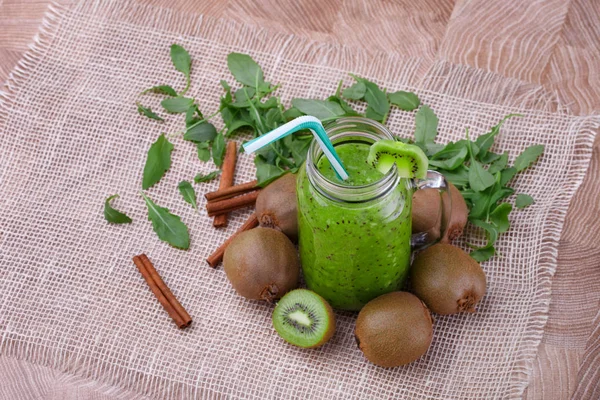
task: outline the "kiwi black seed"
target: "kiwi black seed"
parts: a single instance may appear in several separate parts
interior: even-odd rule
[[[426,353],[431,343],[433,334],[433,321],[430,313],[425,304],[414,295],[407,292],[392,292],[376,298],[365,305],[360,312],[356,321],[355,336],[358,346],[369,361],[379,366],[388,368],[407,364],[419,358]]]
[[[224,270],[234,289],[242,296],[248,299],[261,300],[271,302],[279,298],[289,291],[297,287],[300,273],[300,265],[297,251],[293,244],[282,232],[272,229],[259,227],[242,233],[234,238],[225,251],[223,261]]]
[[[413,291],[428,307],[432,312],[443,315],[464,312],[474,312],[476,305],[486,292],[486,277],[481,267],[476,261],[460,248],[447,244],[439,243],[424,250],[416,255],[410,270],[410,280]]]
[[[258,196],[256,203],[256,212],[260,226],[279,230],[288,236],[291,240],[296,241],[298,233],[296,183],[296,174],[288,173],[273,182],[263,189]]]
[[[331,307],[326,300],[314,292],[306,289],[297,289],[288,293],[282,298],[278,302],[274,310],[272,318],[274,327],[280,336],[289,343],[304,348],[313,348],[318,347],[324,344],[333,336],[336,327],[335,316]]]

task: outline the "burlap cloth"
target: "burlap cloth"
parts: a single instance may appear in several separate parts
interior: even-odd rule
[[[53,371],[96,380],[99,389],[118,397],[145,395],[160,398],[380,398],[491,399],[520,397],[527,382],[546,319],[559,239],[567,207],[587,168],[598,118],[572,116],[541,88],[468,68],[439,62],[427,69],[420,60],[307,41],[207,17],[183,15],[121,1],[81,2],[75,5],[51,7],[33,47],[12,75],[0,103],[0,351],[5,362],[34,364]],[[159,241],[146,218],[146,209],[138,193],[147,149],[160,133],[181,130],[182,118],[172,117],[163,126],[137,115],[134,103],[138,92],[157,83],[183,84],[182,77],[171,66],[168,49],[175,41],[187,48],[194,58],[191,94],[197,97],[205,113],[218,108],[219,79],[232,80],[226,68],[226,56],[230,51],[249,52],[263,67],[268,80],[283,83],[279,93],[286,102],[293,97],[325,97],[334,91],[338,81],[351,71],[373,79],[391,90],[412,89],[438,113],[441,141],[462,139],[466,125],[474,135],[483,133],[506,114],[518,112],[526,117],[507,122],[495,148],[515,155],[530,144],[545,143],[546,151],[536,166],[517,177],[515,190],[533,195],[537,203],[511,215],[511,229],[496,244],[500,255],[484,264],[489,289],[476,314],[436,317],[434,341],[426,356],[405,367],[384,370],[365,361],[353,338],[355,314],[338,313],[338,330],[330,343],[318,350],[303,350],[285,344],[271,327],[271,306],[245,300],[234,293],[221,269],[211,270],[203,260],[247,217],[248,211],[233,213],[228,229],[216,231],[203,211],[197,214],[181,199],[176,187],[179,181],[213,169],[211,164],[198,162],[193,145],[176,138],[172,170],[148,193],[156,202],[178,214],[190,228],[192,243],[189,251],[176,250]],[[170,287],[195,319],[191,329],[178,331],[149,290],[131,261],[132,255],[146,252]],[[122,195],[115,205],[134,218],[133,225],[109,226],[102,216],[103,200],[113,192]],[[389,126],[397,135],[411,135],[415,115],[397,111],[390,117]],[[251,158],[242,154],[235,181],[244,182],[255,174]],[[200,193],[217,188],[215,182],[196,186]],[[18,383],[0,389],[17,397]],[[470,242],[482,242],[479,232],[468,231]],[[146,101],[158,110],[158,97]],[[18,380],[18,368],[14,366],[12,378]]]

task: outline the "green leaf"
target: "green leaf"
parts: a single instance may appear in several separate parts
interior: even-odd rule
[[[474,225],[485,230],[488,242],[485,247],[491,247],[496,241],[498,237],[498,230],[495,226],[491,224],[477,219],[469,220]]]
[[[294,107],[291,107],[283,113],[287,121],[290,121],[294,119],[303,115],[304,115],[300,110]]]
[[[215,164],[220,167],[222,165],[225,151],[225,144],[224,135],[221,134],[217,134],[212,145],[212,150],[213,160]]]
[[[345,113],[341,106],[337,103],[332,101],[315,100],[311,99],[294,98],[292,101],[292,106],[299,110],[304,114],[311,115],[322,120],[343,116]]]
[[[534,203],[534,198],[526,194],[517,194],[515,202],[515,206],[520,209],[521,209],[525,208]]]
[[[157,141],[152,144],[148,152],[146,162],[143,173],[143,178],[142,187],[144,190],[149,188],[158,182],[159,182],[171,165],[171,153],[174,147],[167,139],[164,134],[161,134],[157,140]]]
[[[430,159],[429,164],[430,165],[447,170],[453,170],[464,164],[466,158],[468,154],[468,150],[466,146],[457,146],[453,144],[449,144],[445,149],[439,152],[435,153],[432,159]],[[448,150],[449,145],[453,145],[452,149]],[[439,158],[445,158],[440,160]]]
[[[196,144],[197,148],[197,153],[199,160],[206,162],[210,159],[211,155],[209,147],[210,143],[208,142],[201,142]]]
[[[366,87],[364,98],[368,105],[378,114],[382,116],[382,120],[389,112],[390,104],[386,95],[375,83],[363,79],[363,81]]]
[[[189,79],[191,68],[191,58],[189,54],[181,45],[173,44],[170,49],[171,59],[174,66],[178,71],[183,73]]]
[[[212,181],[214,179],[219,175],[221,171],[217,170],[216,170],[205,175],[201,173],[197,174],[194,178],[195,183],[199,183]]]
[[[220,80],[220,83],[222,87],[223,87],[225,91],[230,91],[231,89],[230,85],[224,80]]]
[[[185,123],[186,123],[186,127],[189,127],[194,124],[201,121],[203,118],[203,116],[198,107],[196,104],[191,105],[186,112]]]
[[[482,156],[480,152],[477,158],[482,164],[489,164],[501,158],[502,155],[490,151],[486,151]]]
[[[202,142],[211,141],[217,136],[217,131],[215,127],[211,123],[203,122],[199,124],[192,127],[187,130],[183,137],[184,140],[190,141],[198,143]]]
[[[263,187],[267,185],[287,172],[279,167],[275,165],[266,162],[262,156],[257,156],[254,161],[256,166],[256,174],[258,182],[257,186]]]
[[[522,117],[522,114],[509,114],[502,119],[498,124],[491,128],[490,132],[487,133],[478,137],[475,142],[479,149],[478,153],[479,157],[485,156],[485,154],[491,147],[493,145],[495,136],[499,133],[500,129],[504,122],[513,117]]]
[[[447,171],[445,170],[439,171],[444,175],[448,181],[450,181],[453,185],[461,187],[467,186],[469,182],[468,173],[469,175],[469,170],[463,165],[452,171]]]
[[[478,249],[475,250],[470,253],[470,256],[475,260],[480,263],[488,260],[495,255],[495,248],[492,246],[488,247],[486,247]]]
[[[178,184],[178,188],[183,198],[188,204],[192,205],[196,212],[198,211],[196,197],[196,193],[190,182],[184,180]]]
[[[264,83],[263,71],[259,65],[247,54],[235,53],[230,53],[227,57],[227,61],[228,67],[235,79],[240,83],[255,88],[259,88],[260,85]]]
[[[163,118],[162,118],[152,111],[150,107],[144,107],[141,103],[137,102],[136,101],[137,109],[140,114],[152,119],[160,121],[164,121]]]
[[[536,161],[539,156],[544,152],[544,145],[532,145],[527,148],[519,155],[515,161],[514,166],[519,172],[529,167],[532,163]]]
[[[365,95],[366,91],[366,87],[364,83],[362,81],[358,81],[351,86],[343,90],[342,95],[344,97],[353,100],[358,100],[362,99]]]
[[[502,233],[507,231],[510,225],[508,218],[509,213],[512,211],[512,205],[508,203],[503,203],[496,207],[490,214],[490,218],[493,223],[497,228],[499,233]]]
[[[109,197],[105,200],[104,209],[104,216],[106,220],[110,223],[117,224],[122,224],[131,223],[132,219],[125,214],[113,208],[110,204],[112,200],[120,196],[116,194]]]
[[[331,96],[327,98],[327,101],[332,101],[338,103],[342,108],[344,110],[345,116],[362,116],[362,115],[352,108],[346,101],[341,98],[337,96]]]
[[[162,100],[161,104],[168,112],[173,113],[182,113],[187,112],[194,102],[194,99],[185,97],[176,97],[174,98],[169,98]]]
[[[144,95],[143,94],[151,93],[162,94],[174,97],[178,96],[177,92],[171,86],[167,85],[158,85],[160,86],[155,86],[145,90],[140,94]]]
[[[427,105],[423,105],[417,112],[415,118],[415,141],[418,143],[426,143],[433,142],[437,135],[438,123],[438,119],[434,112]]]
[[[380,114],[376,111],[370,106],[367,106],[365,114],[366,118],[372,119],[379,122],[382,122],[384,118],[384,115]]]
[[[506,167],[508,163],[508,152],[504,152],[498,159],[491,163],[488,169],[489,173],[494,174],[501,171],[506,168]]]
[[[517,173],[517,169],[513,167],[511,167],[501,171],[501,175],[500,184],[501,186],[505,186],[515,175]]]
[[[182,222],[179,216],[170,213],[168,209],[159,206],[143,193],[141,194],[145,201],[148,209],[148,218],[152,223],[154,231],[155,231],[160,239],[168,243],[174,247],[185,250],[189,249],[190,240],[187,226]]]
[[[469,183],[472,189],[479,192],[484,190],[493,185],[495,182],[494,176],[484,169],[480,163],[472,158],[469,170]]]
[[[397,106],[401,109],[405,111],[411,111],[419,107],[420,103],[420,100],[417,95],[411,92],[402,91],[398,91],[393,93],[388,94],[388,97],[391,103]]]

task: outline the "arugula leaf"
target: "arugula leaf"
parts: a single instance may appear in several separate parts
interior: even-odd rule
[[[201,121],[203,118],[203,116],[198,107],[195,103],[191,105],[186,112],[185,122],[186,124],[187,129],[188,128],[196,123]]]
[[[223,108],[221,111],[221,115],[225,124],[227,128],[227,135],[231,134],[237,130],[243,127],[249,127],[253,129],[256,129],[252,120],[247,110],[243,109],[239,109]]]
[[[502,155],[489,151],[488,151],[483,154],[485,155],[480,155],[477,157],[479,161],[483,164],[489,164],[501,158]]]
[[[178,188],[183,198],[188,204],[192,205],[196,212],[198,211],[196,197],[196,193],[190,182],[184,180],[178,184]]]
[[[141,93],[143,95],[148,93],[152,93],[168,95],[168,96],[177,97],[178,95],[176,91],[171,86],[167,85],[158,85],[160,86],[155,86],[145,90]]]
[[[544,145],[532,145],[525,149],[516,159],[514,165],[517,171],[521,171],[529,167],[532,163],[536,161],[539,156],[544,152]]]
[[[154,231],[155,231],[160,239],[179,249],[188,250],[190,242],[188,228],[181,220],[179,216],[170,213],[168,209],[161,207],[156,204],[142,192],[140,192],[148,208],[148,218],[152,223]]]
[[[159,182],[171,165],[171,153],[174,147],[167,139],[164,134],[161,134],[157,140],[152,144],[148,152],[146,162],[143,173],[143,178],[142,187],[144,190],[149,188],[158,182]]]
[[[494,184],[495,182],[493,175],[483,168],[481,164],[477,160],[472,159],[469,169],[469,183],[471,188],[476,191],[480,192],[486,189]]]
[[[446,178],[451,183],[456,186],[463,187],[469,185],[469,179],[468,175],[470,171],[463,165],[451,171],[442,170],[440,171]]]
[[[480,263],[488,260],[495,255],[495,248],[492,246],[488,247],[486,247],[477,249],[471,252],[470,255],[473,259]]]
[[[314,116],[322,120],[343,116],[345,113],[341,106],[337,103],[332,101],[315,100],[311,99],[294,98],[292,102],[293,107],[305,114]]]
[[[492,162],[488,168],[488,172],[492,174],[494,174],[501,171],[506,168],[506,167],[508,163],[508,154],[509,153],[505,152],[496,160]]]
[[[220,83],[222,87],[223,87],[225,91],[230,91],[231,89],[231,88],[228,83],[224,80],[220,80]]]
[[[382,121],[389,112],[390,108],[390,104],[386,95],[379,87],[378,85],[373,82],[363,79],[363,83],[366,85],[366,90],[364,98],[368,105],[370,107],[378,114],[382,116]]]
[[[190,141],[198,143],[202,142],[211,141],[217,136],[217,131],[215,127],[211,123],[203,122],[190,128],[186,131],[183,137],[184,140]]]
[[[217,134],[213,142],[212,149],[213,160],[215,164],[220,167],[222,165],[225,151],[225,144],[224,135],[221,134]]]
[[[105,200],[104,209],[104,216],[106,220],[110,223],[116,224],[120,224],[131,223],[132,219],[125,214],[113,208],[110,204],[112,200],[120,196],[116,194],[109,197]]]
[[[182,113],[187,112],[194,102],[194,99],[185,97],[176,97],[174,98],[169,98],[162,100],[161,104],[165,110],[171,113]]]
[[[186,85],[185,89],[181,92],[182,95],[186,93],[190,86],[191,58],[189,54],[181,45],[173,44],[170,49],[171,59],[174,66],[177,70],[185,75],[186,79]]]
[[[295,107],[292,107],[282,113],[286,119],[286,121],[290,121],[294,119],[303,115],[304,115],[300,110]]]
[[[194,178],[195,183],[199,183],[212,181],[214,179],[219,175],[221,171],[217,170],[204,175],[204,174],[201,173],[197,174]]]
[[[365,113],[366,118],[369,118],[379,122],[383,122],[384,116],[376,112],[371,106],[367,106]]]
[[[517,194],[515,202],[515,206],[520,209],[521,209],[525,208],[534,203],[534,198],[526,194]]]
[[[354,100],[358,100],[362,99],[365,95],[366,91],[366,87],[365,85],[362,81],[358,81],[349,87],[343,90],[342,92],[342,96],[349,99]]]
[[[338,103],[344,111],[346,117],[347,116],[363,116],[355,110],[344,100],[338,96],[331,96],[327,98],[327,101],[330,101]]]
[[[203,161],[205,162],[209,160],[211,156],[210,150],[209,148],[210,142],[206,141],[207,142],[201,142],[196,144],[197,148],[197,153],[199,160]]]
[[[426,105],[422,105],[417,112],[415,118],[415,142],[424,144],[433,142],[437,135],[438,123],[438,119],[433,110]]]
[[[507,231],[510,225],[508,218],[509,213],[512,211],[512,205],[508,203],[502,203],[493,210],[490,214],[490,218],[493,223],[497,228],[499,233],[502,233]]]
[[[264,78],[262,69],[249,55],[238,53],[230,53],[227,57],[227,61],[228,67],[234,77],[238,82],[256,89],[259,89],[260,85],[264,83]]]
[[[474,219],[469,221],[474,225],[485,230],[488,242],[486,246],[484,246],[488,248],[492,246],[497,241],[499,231],[495,226],[491,224],[477,219]]]
[[[509,114],[502,119],[498,124],[491,128],[490,132],[487,133],[478,137],[475,142],[479,149],[478,153],[479,157],[483,157],[485,154],[491,147],[493,145],[495,136],[499,133],[500,129],[504,122],[511,118],[516,117],[522,117],[522,114]]]
[[[257,185],[261,187],[264,187],[273,181],[286,173],[286,171],[279,167],[275,165],[269,163],[261,156],[257,156],[254,161],[257,170],[257,174],[256,172],[258,182]]]
[[[160,121],[164,121],[165,120],[152,111],[150,107],[144,107],[141,103],[137,102],[136,101],[137,109],[140,114],[152,119]]]
[[[391,103],[397,106],[401,109],[405,111],[412,111],[417,108],[418,108],[420,104],[420,100],[417,95],[411,92],[401,91],[396,92],[387,94]]]
[[[514,176],[517,172],[516,168],[512,167],[511,167],[501,171],[501,178],[500,182],[501,186],[505,186]]]
[[[429,162],[430,165],[447,170],[453,170],[463,165],[468,154],[468,150],[464,142],[460,141],[456,143],[450,143],[441,150],[434,153]]]

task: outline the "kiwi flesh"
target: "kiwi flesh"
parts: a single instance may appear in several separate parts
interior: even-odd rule
[[[381,172],[385,174],[396,164],[399,177],[422,179],[426,177],[428,165],[428,159],[424,152],[417,146],[392,140],[380,140],[371,145],[367,162],[371,164]]]
[[[306,289],[297,289],[288,293],[279,300],[274,310],[272,318],[274,327],[280,336],[289,343],[302,348],[313,348],[318,347],[324,344],[333,336],[336,326],[335,316],[331,307],[326,300],[314,292]]]
[[[461,312],[474,312],[476,305],[486,292],[486,279],[484,271],[478,263],[460,248],[448,244],[440,243],[423,250],[415,256],[410,272],[410,279],[412,290],[427,306],[432,312],[443,315],[453,314]]]
[[[296,182],[296,174],[288,173],[273,182],[261,191],[257,198],[256,205],[256,212],[260,226],[280,230],[292,240],[296,242],[298,233]]]
[[[241,233],[234,238],[225,251],[223,261],[223,267],[228,278],[236,292],[247,299],[260,300],[272,302],[298,286],[300,271],[300,263],[296,249],[292,242],[281,232],[273,229],[258,227]]]
[[[437,189],[423,189],[416,191],[413,195],[412,222],[413,233],[418,232],[426,232],[437,239],[440,235],[441,221],[442,216],[440,209],[441,197]],[[445,203],[444,215],[450,215],[447,227],[441,240],[443,243],[448,243],[462,235],[468,216],[468,209],[465,201],[459,190],[452,184],[448,182],[451,204]]]
[[[406,292],[392,292],[376,298],[365,305],[360,312],[356,321],[355,336],[358,346],[370,362],[379,366],[389,368],[407,364],[419,358],[426,353],[431,343],[433,334],[433,321],[429,311],[423,302],[413,294]]]

